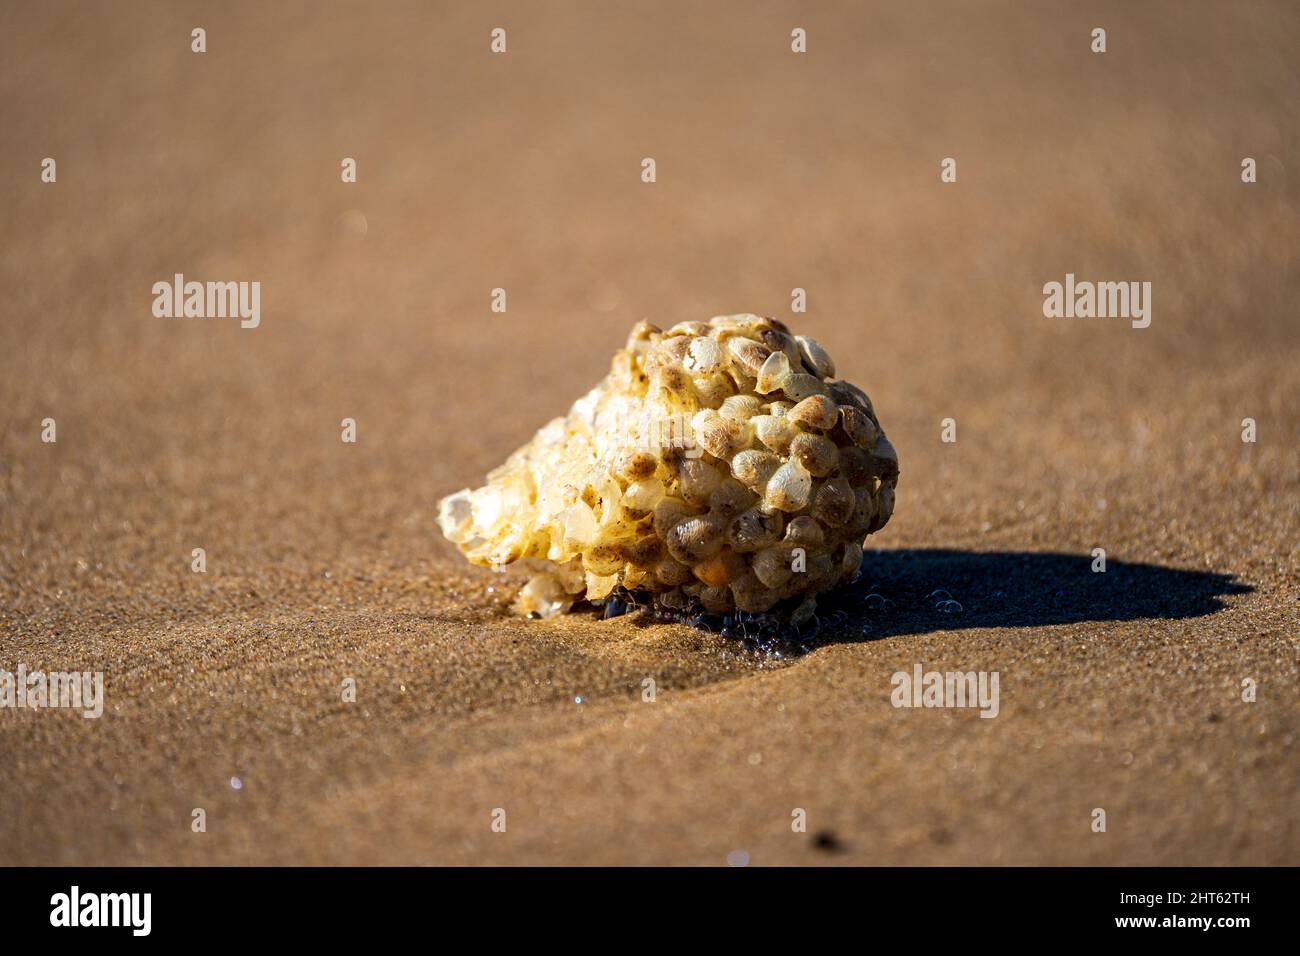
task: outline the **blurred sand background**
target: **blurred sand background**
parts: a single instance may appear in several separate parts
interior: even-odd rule
[[[104,670],[105,716],[0,711],[0,863],[551,863],[722,864],[737,850],[755,864],[1300,864],[1297,599],[1300,10],[1292,3],[137,3],[0,5],[0,669]],[[856,619],[811,655],[787,664],[756,663],[718,636],[629,620],[522,622],[504,612],[518,579],[469,568],[435,530],[436,500],[481,476],[597,380],[636,319],[668,324],[739,310],[774,314],[818,339],[872,398],[903,464],[896,513],[863,568],[898,606]],[[891,708],[889,676],[915,665],[1000,672],[1001,714]],[[262,282],[262,324],[153,318],[151,285],[173,276]],[[1153,324],[1043,318],[1041,287],[1065,277],[1153,282]],[[942,586],[966,606],[962,616],[934,615],[922,595]],[[492,27],[508,28],[508,54],[488,54]],[[808,289],[808,314],[790,316],[791,288]],[[939,183],[940,159],[958,159],[958,183]],[[1089,573],[1091,548],[1107,549],[1109,573]],[[1092,27],[1108,29],[1108,53],[1089,52]],[[808,29],[808,54],[789,52],[793,27]],[[358,159],[357,184],[339,182],[342,157]],[[192,27],[207,29],[207,54],[190,53]],[[496,286],[509,290],[506,315],[488,311]],[[357,419],[358,444],[340,442],[342,418]],[[1258,160],[1258,183],[1239,181],[1244,156]],[[639,181],[644,156],[657,159],[658,183]],[[39,441],[44,417],[57,419],[58,444]],[[207,574],[190,572],[193,547],[207,549]],[[39,181],[45,156],[57,158],[57,184]],[[958,442],[939,442],[944,417],[957,419]],[[1240,441],[1242,418],[1258,421],[1258,443]],[[343,678],[356,678],[358,703],[339,701]],[[1258,702],[1240,701],[1242,678],[1258,681]],[[807,810],[808,833],[791,832],[792,809]],[[190,832],[194,807],[207,810],[207,833]],[[507,809],[507,833],[489,832],[496,807]],[[1095,807],[1107,810],[1107,833],[1090,832]]]

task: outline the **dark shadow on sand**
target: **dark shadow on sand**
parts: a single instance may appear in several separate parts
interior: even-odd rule
[[[849,612],[847,620],[820,635],[828,643],[969,628],[1033,627],[1086,622],[1195,618],[1215,613],[1224,607],[1221,596],[1251,593],[1254,589],[1229,575],[1107,559],[1105,573],[1093,572],[1091,555],[917,549],[866,551],[859,582],[837,597],[834,606]],[[963,607],[959,613],[942,613],[929,595],[939,588],[947,592]],[[868,607],[881,602],[864,596],[875,593],[893,602],[883,610]]]

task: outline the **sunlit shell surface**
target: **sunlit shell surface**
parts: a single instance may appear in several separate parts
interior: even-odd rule
[[[615,354],[608,377],[487,476],[487,485],[443,498],[438,519],[443,533],[475,564],[497,568],[519,563],[536,571],[515,602],[517,612],[545,616],[565,611],[578,599],[600,600],[617,587],[650,595],[659,607],[759,613],[786,606],[807,615],[818,595],[853,577],[861,561],[863,537],[883,527],[892,514],[899,463],[865,392],[834,378],[834,362],[818,342],[791,334],[782,322],[753,315],[735,315],[679,324],[665,331],[643,321],[633,328],[625,348]]]

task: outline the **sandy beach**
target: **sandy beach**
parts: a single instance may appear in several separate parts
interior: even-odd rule
[[[1297,638],[1300,435],[1300,128],[1296,106],[1300,11],[1288,3],[601,4],[117,3],[8,5],[0,9],[0,671],[102,672],[104,713],[0,708],[0,864],[890,864],[1300,864],[1300,643]],[[738,311],[772,314],[827,346],[845,378],[865,388],[901,459],[895,517],[867,542],[862,583],[893,606],[859,611],[798,660],[759,660],[719,635],[627,617],[523,621],[507,611],[524,575],[471,568],[436,529],[436,502],[482,476],[601,378],[634,322],[672,323]],[[999,673],[998,714],[892,706],[891,676],[922,670]],[[1147,328],[1121,317],[1045,318],[1043,286],[1067,277],[1151,283]],[[174,278],[260,283],[260,320],[156,317],[152,286]],[[947,589],[963,611],[938,614],[927,594]],[[496,26],[507,28],[507,53],[488,49]],[[793,28],[807,30],[807,54],[790,51]],[[792,289],[806,290],[807,313],[791,313]]]

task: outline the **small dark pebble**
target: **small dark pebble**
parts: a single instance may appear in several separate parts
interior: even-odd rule
[[[817,833],[814,837],[814,845],[817,849],[828,852],[836,852],[842,849],[841,843],[833,832],[824,830]]]

